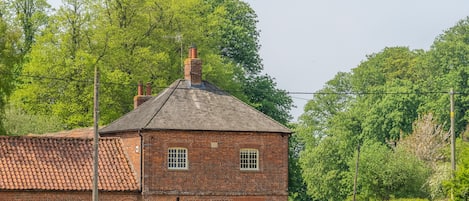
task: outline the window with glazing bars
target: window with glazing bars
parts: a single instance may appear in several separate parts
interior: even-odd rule
[[[240,152],[240,169],[243,170],[258,170],[259,168],[259,163],[258,150],[256,149],[241,149]]]
[[[187,153],[188,153],[186,148],[169,148],[168,151],[168,169],[188,169],[188,164]]]

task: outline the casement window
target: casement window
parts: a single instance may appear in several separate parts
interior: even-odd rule
[[[172,147],[168,149],[168,169],[179,170],[187,170],[188,168],[188,150],[185,148],[176,147]]]
[[[241,149],[240,152],[240,170],[259,170],[259,151],[256,149]]]

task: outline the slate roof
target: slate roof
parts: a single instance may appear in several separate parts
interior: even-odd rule
[[[206,81],[199,87],[191,87],[190,82],[185,80],[180,79],[175,82],[157,96],[150,99],[135,109],[100,130],[99,133],[113,133],[125,131],[150,130],[187,130],[210,131],[234,131],[290,133],[292,131],[274,120]]]
[[[24,136],[22,137],[0,136],[0,190],[60,190],[83,191],[92,189],[92,147],[93,139],[85,138],[36,137]],[[134,173],[122,147],[122,141],[118,138],[106,137],[99,140],[99,189],[106,191],[134,191],[138,190],[138,184]]]

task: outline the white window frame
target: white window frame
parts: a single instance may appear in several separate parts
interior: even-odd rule
[[[188,170],[189,166],[188,155],[188,149],[183,147],[170,147],[168,148],[167,157],[167,165],[168,169],[173,170]]]
[[[255,171],[259,170],[259,153],[258,149],[246,148],[242,148],[244,149],[240,149],[240,170],[247,171]]]

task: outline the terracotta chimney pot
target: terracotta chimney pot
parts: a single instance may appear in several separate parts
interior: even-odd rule
[[[152,83],[148,82],[146,84],[146,95],[151,96],[152,94],[151,84]]]
[[[134,109],[135,109],[142,104],[151,98],[152,98],[151,93],[151,82],[147,82],[146,87],[146,95],[143,95],[143,85],[141,81],[138,83],[137,94],[134,98]]]
[[[138,86],[137,95],[143,95],[143,85],[141,81],[139,81]]]
[[[193,86],[198,86],[202,85],[202,61],[198,58],[197,57],[197,48],[193,45],[192,45],[189,50],[189,57],[185,60],[184,75],[185,80],[189,81],[192,87]]]

